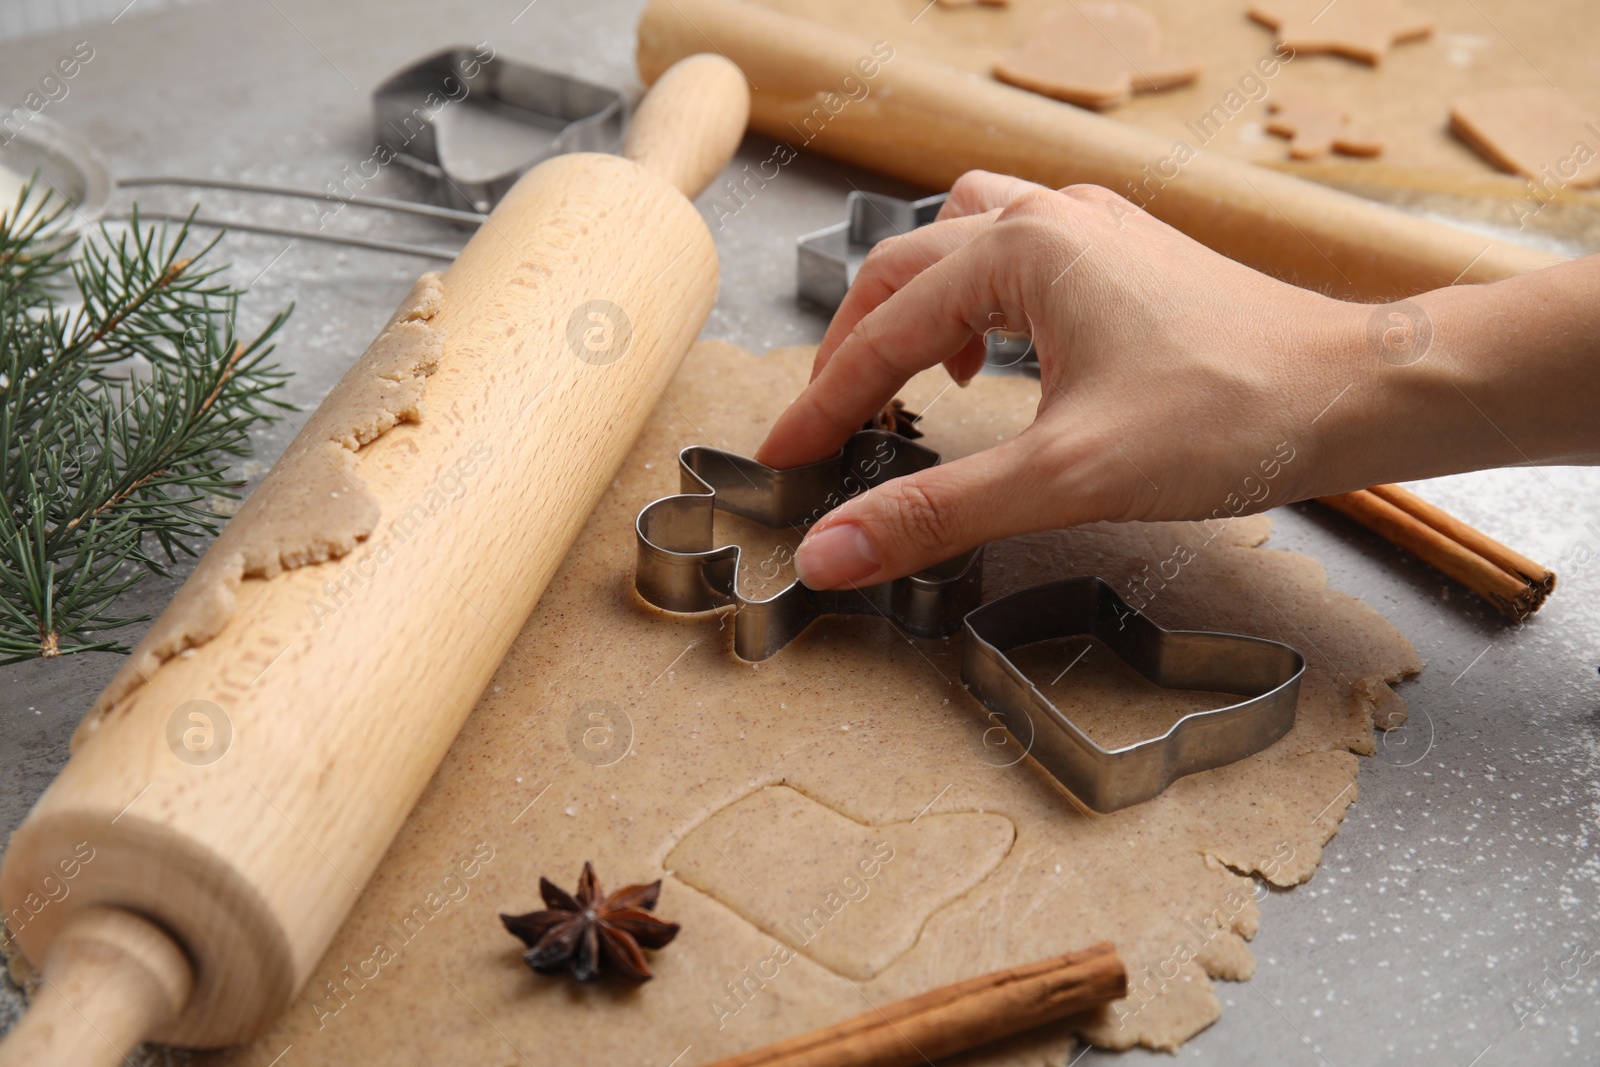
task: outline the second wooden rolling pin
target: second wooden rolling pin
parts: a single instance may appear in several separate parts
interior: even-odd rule
[[[1134,187],[1150,213],[1231,258],[1302,286],[1357,300],[1386,301],[1458,282],[1485,282],[1559,262],[1559,258],[1402,212],[1196,146],[1190,159],[1168,138],[914,54],[894,41],[876,43],[802,19],[734,0],[650,0],[639,23],[637,64],[647,83],[684,55],[716,51],[738,64],[753,84],[752,128],[796,148],[831,156],[942,191],[969,169],[988,169],[1056,187],[1079,183],[1099,184],[1125,196]]]
[[[749,108],[744,79],[725,59],[699,55],[666,73],[638,109],[623,157],[563,155],[528,172],[494,211],[442,279],[426,277],[315,414],[213,547],[83,724],[73,756],[11,840],[0,876],[0,900],[18,942],[46,979],[29,1012],[0,1046],[4,1067],[116,1065],[143,1038],[200,1047],[245,1041],[276,1016],[307,978],[558,566],[709,313],[719,277],[713,240],[689,200],[724,166],[742,136]]]

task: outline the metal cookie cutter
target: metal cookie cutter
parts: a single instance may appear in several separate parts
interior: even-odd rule
[[[751,600],[738,593],[739,546],[713,547],[713,515],[719,509],[771,526],[803,529],[849,497],[892,479],[937,465],[938,454],[889,431],[865,430],[855,434],[837,456],[805,466],[779,471],[742,456],[706,446],[685,447],[679,454],[682,493],[651,502],[638,514],[636,588],[645,601],[671,612],[700,612],[734,604],[734,651],[743,660],[767,659],[798,636],[816,617],[831,614],[883,615],[917,637],[938,637],[954,633],[981,597],[981,548],[970,551],[919,574],[877,585],[841,590],[815,591],[795,581],[767,599]]]
[[[856,190],[846,196],[846,221],[803,235],[797,240],[799,298],[832,313],[839,307],[871,248],[881,241],[933,222],[948,197],[947,192],[912,201]],[[986,334],[986,364],[991,367],[1010,367],[1021,363],[1033,356],[1031,341],[1024,335],[995,330]]]
[[[609,151],[621,141],[627,101],[619,92],[536,67],[494,57],[485,59],[468,46],[446,49],[394,74],[373,92],[376,139],[395,153],[396,160],[434,182],[442,205],[487,214],[524,172],[550,156],[576,151]]]
[[[1104,580],[1090,576],[1038,585],[996,600],[966,616],[962,677],[967,688],[1038,763],[1093,811],[1108,813],[1152,798],[1180,777],[1240,760],[1267,747],[1291,730],[1305,662],[1299,651],[1278,642],[1235,634],[1164,630],[1124,603]],[[1182,716],[1162,735],[1116,749],[1104,749],[1065,716],[1007,657],[1009,650],[1048,639],[1080,635],[1096,637],[1152,683],[1168,688],[1224,692],[1249,698],[1238,703]]]
[[[853,191],[846,198],[846,220],[798,238],[798,289],[801,298],[829,311],[837,309],[867,254],[876,243],[933,222],[949,194],[940,194],[913,201],[904,200],[882,194]]]

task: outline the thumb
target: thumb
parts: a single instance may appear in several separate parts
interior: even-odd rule
[[[874,584],[921,571],[978,545],[1013,534],[1052,526],[1052,496],[1029,456],[1029,445],[1021,436],[974,455],[887,482],[843,504],[822,518],[805,537],[796,553],[795,567],[801,582],[812,589],[831,589]]]

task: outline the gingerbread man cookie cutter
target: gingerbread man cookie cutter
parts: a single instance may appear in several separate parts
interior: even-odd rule
[[[942,637],[954,633],[981,596],[981,548],[968,551],[924,572],[885,583],[841,590],[813,590],[795,581],[768,598],[748,599],[738,591],[739,546],[713,547],[714,511],[721,510],[776,528],[788,527],[801,531],[848,498],[884,482],[937,465],[938,454],[890,431],[864,430],[856,433],[836,456],[801,467],[778,471],[737,454],[706,446],[690,446],[679,453],[681,492],[647,504],[636,519],[637,553],[635,587],[645,601],[671,612],[694,613],[734,605],[734,651],[742,660],[759,661],[777,653],[820,616],[856,614],[885,616],[914,637]]]

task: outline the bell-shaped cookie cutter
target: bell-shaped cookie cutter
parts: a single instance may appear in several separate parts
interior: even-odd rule
[[[938,637],[953,634],[981,597],[981,548],[968,551],[920,574],[880,584],[840,590],[813,590],[795,581],[766,599],[747,599],[737,589],[740,552],[738,545],[713,546],[713,513],[719,509],[775,528],[790,527],[800,532],[847,499],[879,484],[937,465],[938,454],[890,431],[864,430],[856,433],[836,456],[801,467],[777,471],[746,457],[707,446],[690,446],[679,453],[681,493],[651,502],[636,519],[637,553],[635,587],[645,601],[671,612],[693,613],[734,605],[734,651],[742,660],[757,661],[768,658],[796,638],[817,617],[832,614],[882,615],[916,637]]]
[[[1265,749],[1292,729],[1305,662],[1299,651],[1278,642],[1235,634],[1165,630],[1130,608],[1101,578],[1087,577],[1040,584],[995,600],[966,615],[962,681],[1013,739],[1065,788],[1095,812],[1108,813],[1153,798],[1180,777],[1237,761]],[[1012,649],[1042,641],[1071,636],[1095,636],[1147,679],[1162,687],[1236,694],[1248,698],[1235,704],[1184,715],[1159,736],[1115,749],[1104,749],[1060,711],[1007,656]]]

